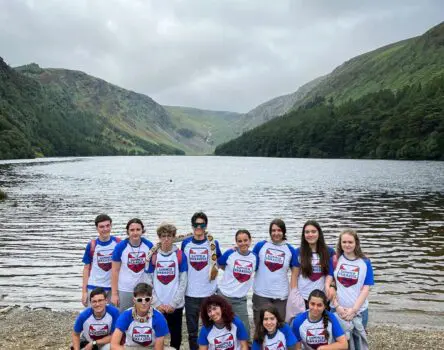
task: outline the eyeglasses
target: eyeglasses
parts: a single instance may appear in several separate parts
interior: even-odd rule
[[[315,230],[306,230],[305,229],[304,234],[311,234],[309,233],[314,234],[318,232],[319,231]]]
[[[137,303],[142,303],[144,301],[147,303],[151,301],[152,297],[143,297],[145,298],[140,297],[135,299]]]
[[[99,300],[91,300],[91,304],[97,304],[102,303],[106,301],[106,299],[101,299]]]
[[[195,228],[200,228],[202,229],[206,227],[207,226],[206,223],[193,223],[192,227],[193,226]]]

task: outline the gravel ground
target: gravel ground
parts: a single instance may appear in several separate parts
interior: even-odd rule
[[[72,312],[62,311],[52,311],[48,309],[34,309],[15,307],[9,307],[0,309],[0,350],[58,349],[63,350],[69,349],[71,329],[77,314]],[[374,350],[391,349],[444,349],[444,330],[427,330],[419,326],[414,329],[391,325],[380,325],[373,325],[369,327],[369,335],[370,349]]]

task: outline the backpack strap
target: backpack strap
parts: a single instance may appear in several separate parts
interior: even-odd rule
[[[91,260],[92,260],[95,252],[95,250],[97,243],[97,239],[92,239],[90,242],[90,251],[89,255]]]
[[[176,254],[178,262],[178,266],[180,266],[183,260],[183,253],[181,249],[177,249],[176,252]]]

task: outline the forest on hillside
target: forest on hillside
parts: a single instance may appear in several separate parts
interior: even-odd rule
[[[336,106],[332,98],[326,100],[323,96],[318,96],[296,110],[242,134],[239,138],[218,146],[215,151],[215,155],[328,158],[356,158],[379,159],[444,160],[444,74],[423,85],[419,83],[406,86],[396,92],[387,89],[365,95],[357,100],[351,100]]]

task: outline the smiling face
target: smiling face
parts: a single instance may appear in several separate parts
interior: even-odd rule
[[[355,239],[351,234],[345,233],[341,236],[341,247],[344,252],[345,255],[349,257],[353,258],[355,257],[355,253],[356,243]]]
[[[236,237],[236,244],[239,250],[239,252],[244,254],[248,252],[249,248],[251,245],[251,240],[247,234],[245,233],[239,233]]]
[[[215,324],[219,324],[223,323],[222,315],[222,311],[220,306],[218,305],[212,304],[214,305],[210,305],[207,310],[207,313],[211,321],[212,320]]]
[[[102,294],[98,294],[98,295],[93,296],[90,301],[92,309],[93,309],[94,315],[98,316],[102,316],[104,313],[106,306],[107,301],[106,296]]]
[[[267,311],[264,312],[263,325],[264,327],[267,332],[271,334],[272,333],[274,333],[277,327],[277,319],[275,315],[274,314]]]
[[[278,225],[274,224],[273,224],[271,228],[270,237],[271,235],[271,240],[275,243],[281,243],[283,240],[284,234],[282,230]]]
[[[137,296],[133,297],[133,301],[136,308],[137,315],[144,316],[147,314],[151,304],[152,296],[150,296],[146,294],[138,294]]]
[[[320,319],[324,310],[325,310],[325,305],[323,299],[319,297],[312,296],[309,300],[309,315],[311,320],[314,321]]]
[[[107,220],[97,223],[96,227],[99,237],[99,239],[102,241],[108,241],[110,237],[111,230],[112,224],[111,226],[111,221]]]
[[[304,229],[304,237],[308,244],[309,244],[311,248],[316,248],[316,245],[319,238],[319,232],[318,230],[315,226],[311,225],[307,225]]]
[[[128,228],[127,232],[131,243],[134,244],[139,243],[142,235],[143,235],[143,230],[142,225],[141,225],[138,223],[131,223]]]

